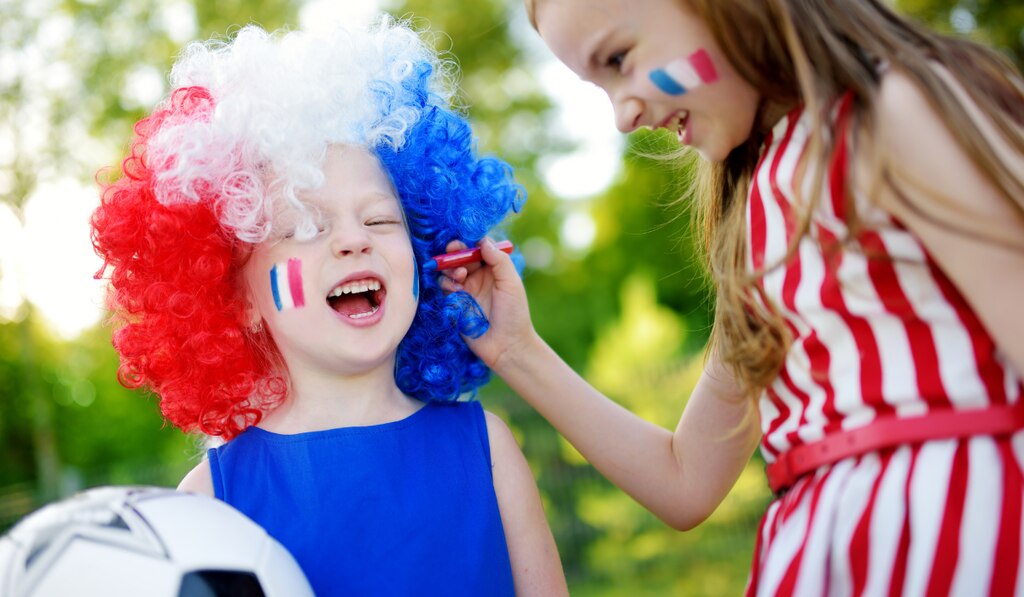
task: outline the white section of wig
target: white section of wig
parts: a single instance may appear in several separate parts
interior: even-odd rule
[[[269,238],[272,226],[283,226],[300,238],[311,237],[317,232],[316,212],[299,198],[303,193],[323,185],[322,162],[331,143],[371,147],[384,143],[401,148],[407,131],[419,120],[419,110],[397,101],[390,111],[370,86],[377,80],[398,85],[416,73],[416,65],[425,62],[433,66],[431,103],[448,103],[453,91],[446,65],[409,25],[382,16],[374,26],[362,29],[340,27],[325,35],[301,31],[271,34],[256,26],[246,26],[229,42],[215,40],[189,44],[171,70],[172,89],[199,85],[210,91],[215,106],[208,118],[166,123],[148,145],[149,162],[156,166],[156,198],[165,204],[200,201],[199,189],[217,190],[217,212],[222,224],[241,240],[255,244]]]

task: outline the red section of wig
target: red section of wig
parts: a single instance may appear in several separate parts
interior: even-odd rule
[[[241,269],[252,248],[221,226],[215,212],[216,190],[195,189],[201,201],[180,200],[166,206],[155,199],[155,164],[147,163],[147,143],[167,124],[208,119],[214,103],[206,88],[192,87],[175,90],[168,103],[137,124],[130,154],[123,162],[123,177],[103,188],[101,203],[91,219],[93,243],[111,276],[107,300],[115,327],[113,342],[122,359],[117,377],[128,388],[146,387],[158,395],[162,414],[179,428],[230,439],[260,420],[263,413],[285,396],[286,382],[275,370],[280,356],[267,332],[251,333]]]

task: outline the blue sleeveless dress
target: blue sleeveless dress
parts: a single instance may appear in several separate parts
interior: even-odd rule
[[[318,596],[345,595],[396,596],[400,595],[491,596],[514,595],[510,561],[493,485],[489,445],[483,410],[478,402],[430,403],[403,420],[374,426],[344,428],[282,436],[253,426],[226,444],[208,451],[215,495],[259,523],[294,555]]]

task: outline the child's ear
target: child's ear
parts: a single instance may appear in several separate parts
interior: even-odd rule
[[[253,315],[249,318],[249,323],[247,328],[252,334],[257,334],[263,331],[263,319],[255,309],[252,312]]]
[[[257,333],[262,330],[263,323],[263,319],[258,306],[257,292],[253,286],[251,278],[243,273],[240,278],[236,296],[244,305],[239,316],[239,324],[246,330],[253,333]]]
[[[242,324],[246,330],[254,334],[262,331],[263,327],[263,319],[253,297],[249,296],[246,301],[246,306],[242,316]]]

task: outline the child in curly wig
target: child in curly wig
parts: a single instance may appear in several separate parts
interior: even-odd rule
[[[454,237],[474,245],[521,205],[524,195],[504,161],[476,155],[468,122],[449,107],[451,75],[435,53],[407,26],[384,19],[370,29],[271,34],[250,25],[228,42],[192,43],[172,69],[173,93],[152,115],[140,121],[120,179],[107,186],[92,221],[94,245],[106,262],[122,383],[154,391],[165,416],[181,429],[227,439],[185,477],[179,488],[214,495],[247,514],[293,552],[317,594],[565,594],[564,577],[532,476],[508,427],[474,401],[457,400],[486,382],[490,372],[461,339],[482,333],[489,324],[468,294],[444,295],[427,263]]]

